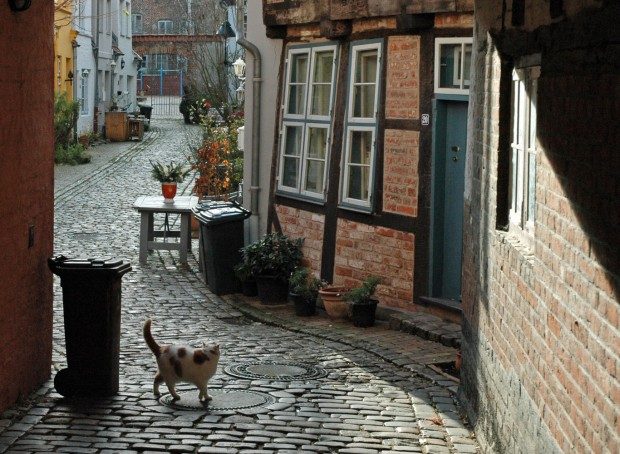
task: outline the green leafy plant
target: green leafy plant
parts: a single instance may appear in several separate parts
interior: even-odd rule
[[[297,294],[307,301],[316,299],[320,288],[323,286],[322,281],[312,274],[308,268],[300,267],[293,272],[289,281],[289,289],[291,293]]]
[[[237,278],[242,282],[246,282],[253,278],[252,274],[251,269],[248,263],[244,261],[238,264],[234,267],[234,271]]]
[[[75,127],[79,113],[79,102],[69,100],[65,93],[56,93],[54,101],[54,119],[55,147],[57,148],[61,147],[66,149],[68,146],[76,141],[74,134]]]
[[[368,303],[370,299],[374,294],[378,285],[381,281],[380,277],[374,276],[370,276],[362,282],[361,286],[354,288],[348,292],[344,294],[344,299],[352,303]]]
[[[273,276],[281,280],[286,282],[291,274],[298,265],[302,257],[302,250],[303,238],[292,239],[280,233],[272,233],[266,235],[260,240],[242,248],[243,261],[249,269],[252,276]]]
[[[183,164],[172,161],[168,164],[163,164],[159,162],[150,162],[152,167],[151,174],[154,179],[162,183],[178,183],[182,182],[186,175],[189,173],[190,169],[183,166]]]
[[[65,147],[61,146],[57,146],[55,150],[55,163],[60,164],[65,164],[74,165],[83,164],[87,163],[91,161],[91,157],[85,152],[85,148],[82,144],[78,143],[73,143]]]

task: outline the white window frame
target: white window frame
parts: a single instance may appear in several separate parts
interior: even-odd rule
[[[351,66],[350,77],[348,82],[349,96],[347,114],[347,121],[350,123],[366,123],[371,124],[376,123],[377,119],[380,85],[382,54],[382,47],[381,43],[370,43],[368,44],[363,44],[353,45],[351,49]],[[377,70],[375,86],[374,109],[374,114],[372,118],[366,117],[353,117],[354,107],[354,89],[355,67],[357,63],[359,53],[367,50],[377,50]]]
[[[301,169],[299,187],[300,185],[300,193],[305,196],[315,198],[324,196],[327,185],[327,173],[329,152],[330,136],[330,125],[325,123],[306,123],[304,128],[302,140],[302,150]],[[306,185],[306,174],[308,167],[308,161],[324,161],[323,176],[323,191],[319,193],[307,190]],[[325,156],[323,160],[309,157],[309,146],[310,136],[309,131],[311,128],[320,129],[326,129],[327,131],[325,145]]]
[[[311,59],[312,57],[310,48],[305,47],[303,48],[291,48],[288,52],[285,91],[285,100],[283,112],[284,117],[288,119],[304,119],[308,110],[307,100],[308,101],[309,80],[311,71]],[[288,112],[288,108],[289,104],[292,73],[292,61],[294,56],[302,55],[306,54],[308,58],[307,72],[304,84],[305,84],[304,113],[302,114],[293,114]],[[300,85],[302,83],[295,83]]]
[[[88,76],[83,71],[80,77],[80,115],[89,115],[88,94]]]
[[[305,123],[298,121],[284,121],[282,125],[281,144],[279,172],[280,177],[278,184],[278,190],[299,193],[301,184],[301,170],[304,152],[303,152],[305,140]],[[297,174],[298,179],[295,187],[288,186],[284,186],[284,167],[285,157],[289,156],[298,158]],[[301,130],[301,135],[299,155],[285,155],[286,150],[287,134],[288,127],[299,127]]]
[[[342,191],[341,202],[347,205],[356,206],[367,209],[372,208],[372,203],[374,187],[374,178],[376,154],[376,126],[365,126],[355,125],[346,128],[345,145],[342,186]],[[353,133],[357,131],[369,131],[373,134],[371,139],[372,143],[371,157],[369,167],[368,199],[364,200],[360,199],[355,199],[347,197],[349,186],[349,166],[358,164],[351,164],[350,160],[352,140],[351,140]]]
[[[471,45],[473,50],[473,38],[469,37],[449,37],[445,38],[435,38],[435,55],[434,78],[434,93],[469,95],[469,86],[471,82],[471,67],[470,70],[470,79],[462,80],[465,73],[464,61],[465,49],[466,45]],[[441,45],[453,45],[460,44],[459,72],[455,71],[453,77],[453,84],[462,87],[458,88],[440,87],[441,49]],[[468,88],[463,88],[465,82],[468,82]],[[455,48],[455,62],[458,48]]]
[[[140,13],[132,13],[131,17],[132,19],[131,27],[131,31],[132,35],[136,35],[143,34],[143,15]],[[134,25],[136,25],[135,29],[134,30]],[[138,25],[137,27],[138,23],[139,21],[139,27]]]
[[[327,192],[330,149],[332,134],[332,116],[336,81],[338,46],[334,44],[316,44],[307,46],[297,46],[289,48],[287,54],[284,91],[285,89],[284,103],[281,107],[283,119],[281,123],[278,181],[277,188],[279,194],[290,196],[300,196],[306,199],[324,201]],[[314,87],[313,80],[313,74],[315,67],[317,54],[331,51],[333,55],[330,96],[329,102],[328,115],[311,115],[311,105]],[[323,175],[323,190],[319,192],[310,191],[306,189],[306,174],[309,160],[317,160],[308,157],[309,147],[309,128],[322,128],[327,130],[325,148],[325,153]],[[298,179],[296,187],[284,186],[284,162],[286,147],[286,132],[288,126],[300,126],[302,130],[301,146],[298,169]],[[307,74],[305,80],[305,90],[303,114],[294,114],[288,113],[292,72],[292,60],[294,56],[304,54],[308,56]]]
[[[377,147],[376,146],[379,99],[382,88],[383,40],[377,40],[370,43],[351,43],[350,58],[351,63],[349,68],[347,112],[344,128],[344,151],[342,159],[342,173],[340,187],[340,207],[369,212],[373,210]],[[374,113],[373,118],[353,116],[355,70],[359,53],[368,50],[377,50],[377,61],[375,90]],[[350,164],[351,148],[352,142],[351,138],[354,131],[372,131],[372,137],[371,154],[368,187],[368,196],[367,200],[348,198],[350,180],[348,171]]]
[[[173,34],[174,28],[174,21],[169,19],[161,19],[157,21],[157,34],[160,35],[168,35]],[[163,34],[161,30],[163,28],[161,27],[162,23],[164,25],[163,27],[164,31]],[[169,24],[170,32],[165,31],[168,30],[168,26]]]
[[[540,74],[540,66],[530,66],[532,67],[515,68],[512,73],[511,96],[511,134],[509,180],[509,231],[525,232],[529,237],[534,235],[535,206],[531,212],[529,205],[530,197],[534,197],[534,206],[535,204],[535,191],[537,144],[536,132],[537,124],[537,97],[538,81]],[[530,188],[531,178],[534,178],[534,194],[530,194]],[[530,166],[530,157],[534,162],[534,170]]]

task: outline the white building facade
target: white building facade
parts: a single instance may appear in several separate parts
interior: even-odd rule
[[[75,99],[80,101],[80,115],[78,121],[78,134],[84,134],[92,131],[101,132],[104,124],[105,112],[114,109],[132,112],[137,110],[136,91],[137,76],[140,58],[133,52],[132,45],[131,22],[131,2],[127,0],[76,0],[74,6],[74,26],[77,33],[76,70]]]

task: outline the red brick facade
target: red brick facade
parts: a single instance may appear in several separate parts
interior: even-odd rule
[[[394,307],[408,307],[413,298],[414,246],[414,235],[388,228],[372,226],[345,220],[339,219],[337,227],[334,279],[335,284],[351,287],[359,285],[363,279],[373,274],[382,278],[382,284],[378,287],[377,295],[382,303]]]
[[[321,265],[321,260],[323,247],[324,215],[314,213],[280,205],[276,205],[276,209],[283,228],[283,233],[294,238],[305,238],[303,246],[304,261],[304,265],[310,267],[317,276],[320,275]]]
[[[546,1],[526,9],[525,29],[537,32],[510,30],[494,39],[486,31],[500,25],[490,19],[502,3],[498,1],[479,1],[477,7],[479,31],[475,66],[474,101],[470,113],[471,154],[469,191],[466,197],[463,278],[464,329],[461,395],[475,424],[478,440],[500,452],[618,452],[620,445],[619,417],[620,385],[618,380],[620,335],[618,296],[620,292],[620,252],[618,238],[620,187],[620,161],[614,147],[620,138],[617,120],[620,114],[620,78],[617,71],[620,54],[608,41],[611,31],[617,28],[618,6],[580,11],[576,9],[552,23]],[[537,93],[536,209],[533,236],[527,243],[504,229],[501,191],[509,181],[503,172],[510,127],[509,107],[511,71],[525,56],[538,54],[541,71]],[[489,128],[477,128],[478,118]]]
[[[2,253],[0,264],[0,400],[0,413],[16,402],[19,397],[25,397],[49,377],[51,369],[52,335],[52,275],[47,266],[47,258],[52,255],[53,239],[53,160],[54,155],[52,122],[53,112],[52,60],[53,50],[53,2],[34,2],[26,12],[12,13],[4,1],[0,6],[0,28],[4,37],[0,42],[0,65],[5,76],[0,88],[0,180],[4,189],[0,204],[0,249]]]
[[[418,215],[418,193],[419,185],[418,170],[419,148],[419,131],[385,130],[384,149],[383,211],[414,217]]]

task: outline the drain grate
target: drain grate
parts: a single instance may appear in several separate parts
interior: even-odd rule
[[[320,368],[315,366],[298,363],[260,362],[261,363],[250,362],[231,365],[224,368],[224,372],[228,374],[239,378],[260,379],[265,379],[281,381],[291,381],[316,379],[324,377],[327,375],[326,371]]]
[[[198,390],[178,391],[180,399],[175,401],[169,393],[160,398],[160,402],[165,405],[174,408],[184,410],[194,410],[219,411],[244,409],[267,405],[274,403],[275,399],[271,396],[260,392],[243,390],[228,390],[214,389],[208,391],[213,400],[207,402],[203,402],[198,399]]]

